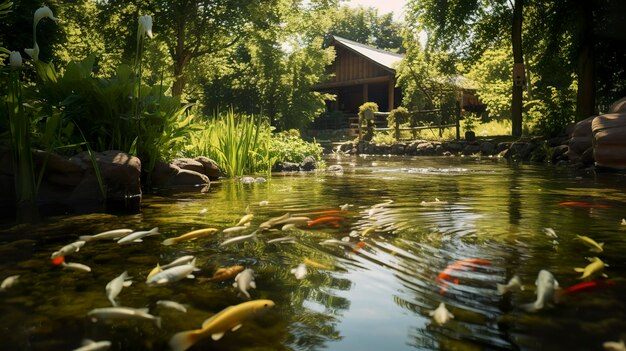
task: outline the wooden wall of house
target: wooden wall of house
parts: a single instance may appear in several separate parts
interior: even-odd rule
[[[331,83],[336,82],[343,82],[371,78],[389,76],[393,76],[393,74],[368,60],[346,49],[339,46],[335,46],[336,53],[336,57],[333,64],[330,67],[330,71],[336,75],[327,82]]]

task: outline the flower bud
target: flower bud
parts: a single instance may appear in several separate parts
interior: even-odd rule
[[[24,49],[25,53],[29,55],[34,61],[38,61],[38,57],[40,50],[38,44],[35,42],[34,48],[28,48]]]
[[[58,18],[55,18],[52,11],[49,7],[45,6],[41,7],[35,11],[34,18],[34,26],[36,27],[39,21],[45,17],[47,17],[51,19],[56,22],[58,21]]]
[[[152,17],[148,15],[143,15],[141,16],[140,16],[138,21],[139,25],[138,32],[138,36],[142,37],[146,35],[151,38],[153,38],[152,29]]]

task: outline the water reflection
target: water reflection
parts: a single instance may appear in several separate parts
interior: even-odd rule
[[[466,350],[503,349],[599,349],[602,342],[626,337],[625,308],[626,239],[621,221],[626,201],[624,175],[577,174],[570,170],[500,163],[492,159],[397,158],[371,157],[328,160],[344,166],[344,174],[278,174],[266,183],[245,184],[226,180],[202,194],[180,194],[170,197],[146,196],[141,214],[128,216],[96,215],[54,218],[41,225],[5,230],[0,247],[2,278],[19,273],[21,283],[0,294],[0,330],[7,348],[29,350],[65,350],[77,348],[83,338],[113,341],[112,350],[166,350],[168,339],[177,331],[196,328],[208,317],[228,306],[242,302],[230,281],[204,282],[188,279],[161,287],[148,287],[143,281],[157,263],[164,264],[184,255],[196,255],[199,271],[194,275],[209,279],[218,268],[241,265],[255,270],[257,288],[250,291],[252,298],[274,299],[276,307],[268,314],[248,322],[219,341],[203,340],[194,349],[356,350],[451,349]],[[587,248],[575,239],[575,235],[589,235],[606,246],[601,259],[611,265],[605,270],[615,285],[565,296],[555,307],[530,314],[519,307],[535,300],[534,283],[539,269],[552,271],[563,288],[580,282],[573,268],[586,265]],[[92,266],[92,273],[67,271],[49,264],[50,253],[80,236],[123,227],[146,230],[158,225],[163,235],[122,247],[113,242],[90,242],[69,260]],[[282,215],[336,210],[348,202],[347,213],[332,213],[340,218],[286,232],[276,228],[258,234],[259,240],[219,247],[229,237],[220,231],[234,225],[248,211],[255,216],[246,235],[270,218]],[[93,323],[85,315],[93,308],[109,306],[103,286],[126,269],[136,282],[117,297],[123,306],[146,307],[163,318],[163,330],[156,329],[153,324],[128,321],[113,324]],[[220,232],[189,242],[163,247],[161,240],[206,227],[219,228]],[[519,275],[527,290],[502,296],[496,293],[495,284],[507,282],[514,275]],[[443,302],[456,318],[442,326],[435,324],[428,313]],[[156,300],[172,300],[189,305],[187,314],[156,308]],[[436,278],[449,267],[470,259],[490,262],[452,270],[444,285]],[[309,265],[307,278],[299,280],[290,271],[305,261]],[[599,208],[558,206],[565,201],[607,205]],[[267,242],[290,235],[295,242]],[[547,236],[543,228],[554,228],[557,238]],[[313,220],[325,214],[311,214]]]

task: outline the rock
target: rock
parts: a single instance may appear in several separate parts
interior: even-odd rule
[[[492,142],[488,141],[484,142],[480,145],[480,153],[483,155],[490,155],[494,154],[496,148],[496,144]]]
[[[204,170],[203,174],[204,174],[212,181],[217,180],[222,177],[224,177],[224,175],[215,161],[204,156],[199,156],[194,159],[195,161],[199,162],[204,166]]]
[[[480,153],[481,149],[481,147],[479,144],[473,143],[469,143],[468,145],[467,143],[462,152],[465,155],[472,155]]]
[[[240,182],[244,184],[252,184],[256,182],[255,178],[253,177],[247,176],[243,176],[245,177],[241,177]]]
[[[288,172],[299,171],[299,169],[300,165],[296,163],[290,162],[277,162],[272,169],[272,171],[277,172]]]
[[[590,148],[584,152],[583,153],[580,158],[580,162],[584,165],[593,165],[594,163],[594,149],[592,148]]]
[[[192,188],[198,186],[205,187],[210,184],[209,178],[205,175],[199,172],[188,169],[182,169],[175,164],[179,162],[173,162],[168,164],[161,162],[157,162],[151,174],[150,180],[153,187],[162,189],[187,188]],[[198,165],[193,163],[188,163],[185,161],[179,163],[191,168],[203,170],[203,167],[198,168]]]
[[[422,142],[417,145],[416,151],[418,155],[433,155],[435,150],[433,144],[429,142]]]
[[[306,156],[299,166],[300,169],[304,171],[311,171],[317,168],[317,164],[315,158],[312,156]]]
[[[566,158],[565,154],[568,150],[568,146],[566,145],[560,145],[555,147],[551,148],[551,161],[553,164],[557,164],[559,160],[560,161]]]
[[[205,186],[211,184],[209,179],[206,175],[190,170],[182,169],[172,178],[168,187],[173,188],[188,187]]]
[[[202,163],[190,158],[178,158],[170,161],[170,164],[172,164],[176,166],[181,169],[187,170],[194,171],[198,173],[204,174],[204,166]]]
[[[609,107],[608,114],[619,113],[626,113],[626,97],[623,98],[615,102]]]
[[[611,113],[598,116],[592,121],[593,143],[593,154],[596,166],[604,168],[617,169],[622,170],[626,169],[626,112],[621,113]],[[615,107],[616,110],[622,109],[626,109],[626,98],[618,101],[619,104],[615,103],[611,108]]]
[[[354,147],[353,143],[351,142],[347,142],[340,145],[339,146],[338,150],[344,152],[350,152]]]

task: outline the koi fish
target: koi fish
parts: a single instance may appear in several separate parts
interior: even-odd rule
[[[227,228],[222,231],[222,233],[229,235],[239,234],[240,233],[244,231],[250,227],[250,223],[246,223],[246,225],[231,227]]]
[[[110,240],[118,239],[129,234],[134,231],[130,229],[115,229],[117,230],[112,230],[93,235],[88,235],[80,236],[79,239],[86,242],[88,241],[103,240],[112,239]]]
[[[304,216],[290,216],[289,218],[275,222],[274,224],[277,225],[283,224],[285,225],[292,224],[296,226],[308,223],[311,219],[311,218]]]
[[[296,238],[292,236],[285,236],[287,237],[283,237],[272,239],[267,241],[268,244],[277,243],[294,243],[296,242]]]
[[[554,239],[559,238],[554,230],[555,229],[549,228],[543,228],[544,233],[549,237]]]
[[[340,210],[343,211],[347,212],[347,209],[348,211],[350,205],[347,203],[345,204],[340,206]]]
[[[305,278],[308,273],[308,271],[305,264],[304,263],[300,263],[296,268],[291,269],[291,271],[290,272],[295,275],[296,279],[300,280]]]
[[[13,275],[4,279],[0,285],[0,291],[4,291],[12,287],[17,284],[19,279],[20,275]]]
[[[106,285],[105,290],[107,294],[107,297],[114,307],[117,307],[118,305],[115,299],[121,291],[123,287],[129,287],[132,283],[131,279],[126,271],[120,275],[112,280]]]
[[[610,206],[605,204],[598,204],[586,202],[568,201],[566,202],[561,202],[557,205],[562,206],[574,207],[585,208],[610,208]]]
[[[199,270],[195,265],[195,259],[191,263],[183,265],[173,267],[162,271],[156,274],[146,281],[149,286],[162,285],[175,282],[181,280],[185,278],[189,278],[191,279],[195,278],[191,273],[195,271]]]
[[[244,266],[239,265],[235,265],[230,267],[217,269],[211,278],[199,278],[198,280],[199,282],[212,281],[217,282],[226,280],[234,277],[238,274],[244,270]]]
[[[252,239],[256,240],[256,237],[257,231],[247,235],[244,235],[228,239],[218,245],[221,247],[228,245],[233,244],[244,242]]]
[[[245,321],[253,317],[264,313],[270,309],[275,305],[273,301],[269,300],[253,300],[236,305],[230,306],[203,322],[201,329],[185,331],[177,333],[170,339],[169,344],[173,351],[185,351],[201,339],[211,336],[212,339],[216,341],[222,338],[225,333],[230,330],[235,331],[239,329]]]
[[[623,218],[621,221],[621,225],[626,225],[626,219]]]
[[[254,215],[252,214],[247,214],[243,216],[235,226],[242,226],[245,224],[249,223],[254,217]]]
[[[78,252],[80,249],[87,242],[80,240],[82,241],[77,241],[70,244],[64,246],[60,249],[59,250],[52,253],[51,258],[52,259],[53,259],[60,256],[66,256],[73,253]]]
[[[168,269],[173,267],[188,264],[195,260],[195,256],[191,255],[186,255],[181,257],[180,257],[169,263],[165,265],[160,267],[162,271],[163,270]]]
[[[626,351],[626,345],[622,339],[618,342],[608,341],[603,343],[603,346],[605,350],[612,351]]]
[[[562,294],[567,294],[584,291],[595,288],[613,286],[616,284],[613,280],[599,280],[597,281],[591,281],[581,282],[568,287],[562,290]]]
[[[448,311],[444,303],[442,301],[435,310],[429,312],[429,315],[434,319],[437,324],[442,325],[446,324],[448,322],[455,317],[454,316],[454,315]]]
[[[524,289],[520,279],[517,275],[515,275],[509,280],[508,284],[505,285],[501,284],[497,284],[497,288],[498,294],[503,295],[508,292],[516,290],[523,291]]]
[[[528,304],[523,306],[527,311],[536,311],[543,308],[546,304],[550,304],[555,302],[555,291],[560,288],[558,282],[554,277],[549,271],[545,270],[541,270],[538,275],[535,285],[537,286],[536,295],[537,293],[537,300],[533,303]]]
[[[339,227],[339,222],[344,220],[345,218],[344,217],[334,216],[325,216],[327,217],[323,217],[307,222],[307,226],[309,227],[313,227],[322,224],[329,224],[337,228]]]
[[[599,253],[603,251],[603,247],[604,243],[598,243],[591,238],[587,236],[576,235],[576,237],[586,245],[586,246],[590,247],[590,251]]]
[[[60,265],[65,261],[65,257],[63,256],[58,256],[51,260],[51,263],[56,266]]]
[[[156,302],[157,307],[158,306],[173,309],[181,312],[186,313],[187,311],[186,307],[178,302],[166,300],[160,300]]]
[[[144,320],[148,320],[153,321],[158,328],[161,328],[161,318],[155,316],[148,313],[148,309],[138,309],[126,307],[109,307],[105,308],[98,308],[91,310],[88,314],[92,321],[105,320],[127,319]]]
[[[470,269],[472,270],[479,265],[491,265],[490,261],[479,259],[467,259],[465,260],[461,260],[447,266],[446,269],[439,274],[436,279],[441,286],[440,294],[444,294],[448,289],[448,285],[445,281],[451,281],[455,284],[459,284],[459,279],[451,277],[449,274],[456,270],[466,270]]]
[[[289,213],[285,213],[284,215],[277,217],[270,218],[270,219],[260,224],[259,227],[261,229],[269,229],[277,223],[290,217],[291,216]]]
[[[111,347],[111,342],[106,340],[100,341],[94,341],[89,339],[85,339],[82,343],[82,346],[71,351],[102,351],[107,350]]]
[[[233,287],[238,288],[241,294],[242,294],[248,298],[246,299],[250,299],[251,297],[248,291],[250,288],[256,289],[256,285],[255,281],[254,272],[252,269],[248,268],[237,274],[234,280]]]
[[[150,280],[150,278],[154,276],[156,274],[162,271],[162,270],[161,266],[157,263],[157,266],[150,271],[147,277],[146,281]]]
[[[584,279],[592,276],[597,273],[602,273],[603,277],[608,277],[602,272],[604,268],[609,266],[602,261],[602,260],[597,257],[595,257],[588,259],[592,262],[584,268],[573,268],[577,272],[581,272],[584,274],[577,279]]]
[[[316,261],[309,258],[305,257],[303,261],[303,263],[310,267],[327,270],[331,270],[334,268],[333,267]]]
[[[88,266],[80,263],[68,262],[62,262],[61,265],[62,265],[64,269],[68,269],[85,272],[91,272],[91,268]]]
[[[198,213],[198,215],[203,216],[205,216],[208,211],[208,209],[206,208],[201,209]]]
[[[158,226],[148,231],[138,231],[130,234],[124,237],[117,241],[118,244],[125,244],[133,242],[142,242],[142,238],[149,236],[161,234],[159,232]]]
[[[203,236],[215,233],[219,230],[215,228],[206,228],[192,231],[177,237],[173,238],[169,238],[163,241],[162,244],[167,246],[175,244],[182,241],[191,241]]]

